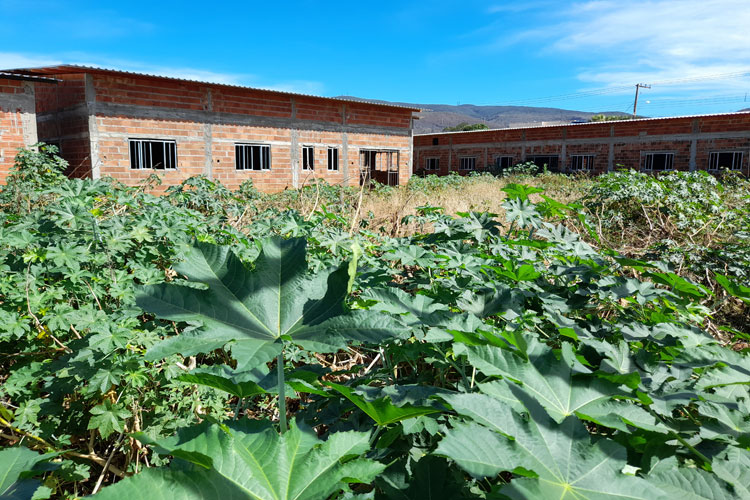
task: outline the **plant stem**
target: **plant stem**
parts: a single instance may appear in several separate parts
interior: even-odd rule
[[[237,420],[239,417],[240,412],[243,400],[243,398],[238,397],[238,400],[235,407],[233,420]]]
[[[283,350],[278,354],[277,363],[278,385],[278,394],[279,400],[278,404],[279,408],[279,413],[280,433],[284,434],[287,429],[285,387]]]
[[[654,416],[660,421],[668,428],[668,432],[697,457],[704,462],[704,468],[710,471],[712,466],[711,460],[691,445],[675,431],[671,429],[671,427],[667,421],[662,417],[652,410],[653,409],[648,408],[649,413]]]
[[[369,442],[370,448],[373,448],[376,442],[379,435],[383,428],[383,426],[379,425],[378,425],[372,435]]]

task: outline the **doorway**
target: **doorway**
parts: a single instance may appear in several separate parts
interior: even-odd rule
[[[391,150],[360,150],[360,186],[373,180],[385,185],[392,186],[397,186],[399,183],[399,152]]]

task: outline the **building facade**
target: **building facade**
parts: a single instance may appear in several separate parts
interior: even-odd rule
[[[355,186],[370,178],[392,185],[404,184],[411,175],[413,116],[417,109],[397,106],[304,95],[78,66],[67,65],[18,70],[27,74],[55,78],[59,84],[36,89],[36,116],[39,140],[56,145],[70,165],[67,174],[73,177],[99,178],[109,176],[131,186],[156,173],[162,178],[162,189],[196,175],[204,175],[234,189],[250,178],[257,189],[269,192],[299,187],[318,179],[331,183]]]
[[[651,172],[667,170],[700,170],[717,171],[724,168],[750,175],[750,111],[724,114],[602,122],[507,129],[425,134],[414,136],[415,173],[445,175],[451,172],[463,174],[478,170],[498,170],[529,161],[553,171],[600,173],[622,168]]]
[[[37,127],[35,111],[35,96],[36,86],[54,85],[54,80],[13,73],[0,72],[0,184],[5,184],[5,180],[14,163],[15,156],[20,148],[27,147],[37,142]]]

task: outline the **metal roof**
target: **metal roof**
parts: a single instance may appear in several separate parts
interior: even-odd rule
[[[46,83],[51,83],[56,84],[59,80],[52,78],[48,78],[39,76],[35,76],[4,71],[0,71],[0,79],[18,80],[29,81],[36,81]]]
[[[363,100],[348,99],[317,96],[316,95],[281,91],[277,90],[239,85],[220,83],[152,74],[82,65],[70,64],[65,64],[61,65],[37,67],[6,70],[7,71],[49,75],[58,74],[67,72],[80,73],[94,72],[116,74],[129,76],[153,78],[190,83],[196,83],[214,86],[268,92],[283,95],[308,97],[338,102],[344,102],[357,103],[390,108],[396,108],[413,111],[420,111],[420,108],[415,108],[393,104],[388,104]]]
[[[453,134],[465,134],[484,133],[500,131],[563,127],[574,127],[593,126],[610,125],[620,123],[627,123],[666,120],[683,119],[722,116],[750,114],[750,111],[741,111],[735,112],[718,113],[698,115],[689,115],[666,117],[644,118],[595,122],[558,124],[554,125],[545,125],[518,127],[514,127],[491,129],[486,129],[467,131],[437,132],[418,134],[414,134],[414,137]]]

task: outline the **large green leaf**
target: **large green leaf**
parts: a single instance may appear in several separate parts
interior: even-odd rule
[[[264,387],[259,384],[259,376],[251,371],[245,372],[238,372],[225,365],[219,365],[204,368],[200,368],[191,372],[180,375],[177,379],[184,382],[212,387],[228,393],[239,398],[243,398],[265,393],[269,387]]]
[[[594,419],[612,413],[612,406],[604,404],[619,392],[616,385],[591,375],[589,370],[577,362],[569,344],[563,342],[561,359],[557,359],[551,350],[547,350],[541,355],[527,361],[510,351],[489,345],[475,346],[468,346],[466,350],[470,363],[486,375],[502,376],[512,389],[519,389],[537,401],[558,424],[569,416],[576,414],[583,418]]]
[[[369,400],[365,397],[356,393],[352,388],[330,382],[325,383],[335,390],[340,393],[374,420],[380,426],[386,425],[410,418],[440,412],[437,408],[425,406],[415,406],[408,403],[404,403],[398,406],[392,402],[390,396]]]
[[[97,497],[103,499],[142,498],[144,494],[153,499],[185,500],[198,498],[230,500],[235,499],[274,500],[318,500],[342,490],[347,482],[371,482],[385,467],[380,463],[358,457],[369,449],[369,433],[351,431],[332,434],[327,441],[320,441],[313,432],[300,430],[293,422],[288,432],[280,436],[268,423],[247,422],[230,427],[212,424],[184,431],[175,438],[154,443],[158,452],[179,457],[170,468],[150,469],[102,490]]]
[[[14,499],[31,498],[40,485],[39,481],[30,478],[32,469],[39,463],[60,454],[58,453],[39,454],[21,446],[17,446],[0,450],[0,498]]]
[[[733,485],[737,497],[746,500],[750,500],[750,452],[744,449],[734,447],[730,447],[723,455],[722,457],[716,458],[712,461],[712,468],[716,475],[725,481]]]
[[[231,342],[234,354],[244,368],[269,360],[281,350],[281,340],[291,340],[307,349],[320,352],[336,351],[350,341],[378,343],[397,335],[405,335],[408,329],[389,316],[368,311],[348,311],[344,305],[350,282],[350,270],[347,264],[315,273],[308,272],[306,260],[306,239],[300,238],[286,240],[273,238],[265,241],[261,252],[251,271],[226,247],[201,243],[191,249],[184,261],[175,266],[175,271],[197,285],[189,286],[163,284],[139,288],[136,297],[138,305],[160,317],[176,321],[193,321],[203,323],[204,329],[171,338],[149,351],[148,356],[153,359],[179,352],[184,354],[212,350]]]
[[[538,405],[530,405],[530,417],[527,421],[505,404],[491,397],[480,394],[463,394],[446,398],[458,413],[474,419],[472,423],[456,422],[435,451],[450,458],[475,477],[489,477],[508,470],[527,477],[514,479],[501,492],[513,498],[553,498],[563,500],[631,499],[650,500],[666,498],[660,490],[642,479],[621,473],[626,464],[626,450],[615,442],[605,439],[592,441],[582,423],[575,417],[568,417],[558,424],[551,420]]]
[[[678,498],[682,500],[720,500],[731,498],[732,494],[723,482],[715,476],[701,469],[679,468],[649,476],[649,480],[658,486],[672,498]]]

